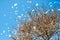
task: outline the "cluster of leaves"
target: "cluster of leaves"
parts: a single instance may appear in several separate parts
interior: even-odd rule
[[[29,12],[28,13],[30,17],[30,21],[28,22],[24,22],[22,28],[19,28],[19,30],[17,30],[17,34],[16,38],[13,39],[16,40],[38,40],[43,39],[41,40],[45,39],[43,40],[48,40],[55,34],[60,31],[60,16],[59,12],[58,12],[55,10],[52,11],[51,9],[47,14],[45,11],[41,11],[41,12],[37,10],[33,10],[35,11]]]

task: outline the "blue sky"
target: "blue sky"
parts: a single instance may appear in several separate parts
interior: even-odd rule
[[[60,0],[0,0],[0,40],[13,40],[6,36],[9,36],[13,30],[13,29],[18,27],[17,24],[18,24],[17,19],[24,20],[23,16],[27,16],[26,12],[30,10],[33,10],[33,8],[38,7],[40,9],[44,3],[44,5],[45,5],[47,10],[51,9],[49,8],[54,8],[58,10],[59,12],[60,10],[60,5],[59,7],[60,3]],[[12,33],[12,35],[13,35],[13,34]]]

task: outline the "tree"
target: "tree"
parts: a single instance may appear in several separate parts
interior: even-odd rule
[[[22,28],[19,28],[19,30],[17,30],[17,34],[16,38],[13,39],[15,40],[49,40],[52,36],[58,32],[60,32],[60,16],[59,12],[55,11],[57,10],[51,10],[53,11],[50,10],[47,14],[45,11],[41,12],[37,10],[32,11],[34,12],[28,12],[28,13],[30,17],[30,21],[28,22],[24,22]],[[51,14],[50,15],[50,13],[51,13]],[[12,36],[12,38],[13,38],[13,37]]]

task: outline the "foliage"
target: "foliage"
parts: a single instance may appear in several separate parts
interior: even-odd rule
[[[56,12],[58,11],[51,9],[53,10],[51,10],[47,13],[44,11],[35,10],[33,11],[28,12],[29,18],[30,16],[30,21],[28,22],[24,22],[22,28],[20,28],[17,30],[17,34],[16,38],[13,39],[16,40],[49,40],[52,36],[58,32],[60,32],[60,16],[59,12]],[[13,38],[13,37],[12,36],[12,38]]]

